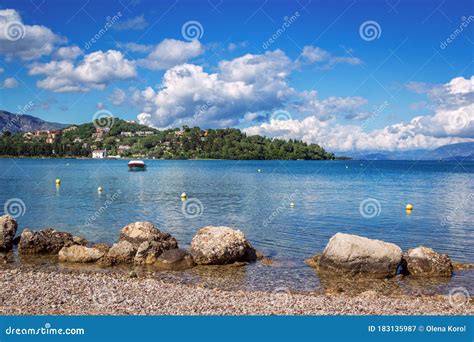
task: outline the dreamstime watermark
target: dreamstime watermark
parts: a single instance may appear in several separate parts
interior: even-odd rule
[[[204,104],[197,107],[196,108],[192,117],[188,119],[182,119],[178,120],[179,125],[186,125],[190,126],[195,124],[201,117],[203,117],[206,112],[212,107],[212,103],[210,101],[206,101]]]
[[[110,129],[114,125],[115,119],[114,115],[109,111],[107,110],[98,110],[93,116],[93,117],[92,121],[95,128],[108,128]]]
[[[85,335],[85,328],[53,328],[50,323],[45,323],[43,327],[34,328],[28,327],[14,327],[10,326],[5,329],[5,334],[8,335]]]
[[[196,218],[203,215],[204,211],[204,206],[202,202],[199,199],[195,198],[190,198],[185,200],[184,200],[182,204],[181,210],[184,216],[188,218]]]
[[[272,34],[272,36],[262,43],[262,48],[265,50],[269,48],[277,39],[287,31],[296,20],[300,17],[300,14],[297,10],[293,15],[284,17],[284,21],[282,25]]]
[[[94,291],[92,295],[93,303],[95,306],[104,307],[102,306],[107,306],[113,304],[119,303],[120,301],[117,296],[116,293],[109,288],[107,287],[103,287],[98,289],[92,290]]]
[[[281,110],[275,110],[270,116],[269,120],[270,122],[275,121],[282,121],[291,120],[292,118],[291,114],[288,111],[280,109]]]
[[[378,22],[371,20],[362,23],[359,28],[359,34],[362,39],[366,41],[372,41],[380,38],[382,33],[382,31],[381,27]]]
[[[470,124],[471,120],[466,112],[453,112],[449,117],[449,125],[451,129],[455,130],[459,130],[466,129]]]
[[[111,17],[109,16],[106,17],[106,21],[102,28],[91,38],[86,42],[84,43],[84,47],[87,51],[88,50],[99,40],[104,36],[123,15],[119,10],[116,14]]]
[[[266,227],[272,222],[287,208],[288,208],[297,196],[299,190],[295,190],[294,192],[290,194],[291,195],[286,194],[280,204],[263,222],[263,226]]]
[[[460,24],[445,40],[440,43],[440,48],[444,50],[445,49],[461,34],[462,34],[465,29],[474,21],[474,16],[472,14],[468,17],[463,16],[461,19],[462,20]]]
[[[290,290],[286,287],[281,286],[283,287],[278,287],[274,289],[271,293],[271,296],[270,301],[272,306],[274,307],[283,308],[287,308],[291,306],[293,302],[293,297]]]
[[[362,201],[361,202],[359,206],[359,211],[362,217],[367,218],[373,218],[380,215],[382,208],[381,210],[381,205],[380,203],[377,199],[373,198],[367,198]]]
[[[361,126],[363,130],[364,129],[368,127],[367,126],[377,118],[379,117],[381,113],[385,111],[385,110],[389,105],[389,103],[386,99],[382,104],[373,107],[373,110],[371,114],[364,122]]]
[[[188,21],[182,25],[181,32],[182,36],[185,40],[190,42],[196,40],[198,40],[202,38],[204,33],[204,29],[201,23],[197,21],[193,20],[189,21]]]
[[[457,288],[452,288],[449,292],[448,298],[449,302],[452,307],[461,307],[469,303],[470,297],[470,295],[467,289],[463,287],[455,287]]]
[[[20,105],[16,108],[18,108],[18,112],[14,115],[2,129],[3,133],[4,133],[13,129],[15,125],[19,124],[20,122],[21,117],[29,111],[34,107],[34,102],[30,101],[25,105]]]
[[[103,214],[120,196],[122,194],[121,190],[118,190],[109,197],[105,202],[103,206],[102,206],[92,215],[88,218],[87,218],[85,222],[85,226],[89,226]]]
[[[26,206],[24,202],[24,201],[19,198],[11,198],[4,203],[4,214],[9,215],[15,219],[25,215],[26,211]]]
[[[455,218],[456,216],[460,215],[463,210],[463,208],[469,204],[469,202],[473,201],[474,199],[474,193],[469,193],[469,194],[466,199],[463,200],[459,202],[458,203],[454,209],[449,212],[449,214],[444,217],[441,221],[441,226],[447,226],[449,222]]]
[[[15,21],[10,21],[6,23],[3,29],[3,34],[6,39],[13,42],[21,39],[25,37],[26,33],[25,26],[19,21],[13,20]]]

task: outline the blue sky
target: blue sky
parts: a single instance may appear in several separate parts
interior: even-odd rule
[[[433,148],[448,143],[474,140],[473,88],[474,6],[472,1],[220,1],[148,1],[142,0],[100,1],[2,0],[0,6],[0,75],[0,108],[13,112],[25,112],[49,121],[72,123],[90,122],[99,109],[120,118],[133,119],[160,128],[186,125],[206,127],[240,127],[248,133],[287,138],[296,138],[318,143],[333,150],[356,150]],[[6,27],[13,22],[21,23],[20,38],[6,36]]]

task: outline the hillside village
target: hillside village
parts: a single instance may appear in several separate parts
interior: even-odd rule
[[[191,128],[184,126],[180,129],[159,130],[142,125],[136,122],[116,119],[110,127],[101,127],[94,123],[90,123],[79,125],[72,125],[60,130],[37,131],[13,134],[6,131],[0,139],[0,155],[7,156],[30,157],[68,157],[101,159],[106,158],[143,158],[166,159],[305,159],[309,160],[318,159],[334,159],[334,155],[325,151],[320,146],[292,140],[288,141],[277,139],[271,139],[259,136],[248,136],[236,128],[202,130],[198,127]]]

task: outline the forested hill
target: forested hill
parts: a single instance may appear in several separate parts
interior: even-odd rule
[[[36,134],[24,133],[13,134],[6,132],[0,139],[0,155],[7,156],[42,157],[91,157],[93,150],[106,149],[109,156],[151,158],[174,159],[245,159],[270,160],[274,159],[291,160],[301,159],[308,160],[335,159],[334,155],[325,151],[321,146],[314,144],[307,144],[301,141],[291,140],[272,139],[260,136],[249,136],[235,128],[203,130],[197,127],[191,128],[185,126],[181,129],[158,130],[127,121],[116,119],[110,128],[98,128],[91,123],[68,127],[53,136],[36,132]]]

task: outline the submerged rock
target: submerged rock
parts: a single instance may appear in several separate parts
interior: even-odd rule
[[[191,255],[186,251],[182,249],[172,249],[163,252],[156,261],[155,265],[162,269],[167,270],[171,270],[175,271],[188,269],[194,267],[195,264]]]
[[[228,227],[221,226],[217,227],[213,226],[208,226],[199,230],[192,240],[191,249],[191,253],[195,262],[202,265],[217,265],[230,264],[239,261],[255,261],[257,257],[255,250],[246,239],[242,232]]]
[[[68,247],[74,245],[86,245],[87,241],[81,238],[75,237],[71,233],[57,231],[51,228],[38,231],[32,231],[28,229],[23,230],[20,240],[18,248],[20,254],[56,254],[64,247]]]
[[[408,272],[412,275],[427,277],[451,277],[452,275],[453,266],[449,257],[447,254],[439,254],[432,249],[424,246],[420,246],[416,248],[408,250],[408,252],[404,254],[404,258]]]
[[[121,242],[114,244],[109,250],[106,258],[109,264],[132,263],[137,250],[135,246],[131,243],[127,241],[121,241]]]
[[[398,266],[402,259],[402,251],[397,245],[379,240],[375,240],[360,236],[340,233],[336,233],[329,241],[325,249],[318,262],[318,269],[321,271],[327,271],[335,273],[340,273],[352,275],[358,274],[367,275],[378,278],[391,277],[396,275]]]
[[[69,247],[64,247],[60,250],[58,255],[59,261],[66,262],[85,263],[96,262],[106,254],[98,249],[79,245],[74,245]]]
[[[12,216],[8,215],[0,216],[0,252],[7,252],[11,250],[13,246],[14,242],[14,238],[18,227],[16,220]]]

